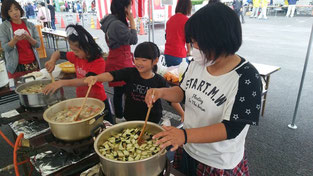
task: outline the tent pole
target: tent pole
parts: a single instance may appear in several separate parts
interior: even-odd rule
[[[312,41],[313,33],[313,24],[312,27],[309,41],[306,57],[303,70],[302,76],[299,89],[298,94],[298,95],[295,108],[294,112],[293,117],[292,123],[287,126],[292,129],[297,129],[297,126],[295,124],[296,117],[298,109],[298,106],[299,104],[302,91],[303,85],[304,80],[306,71],[309,58],[310,54]]]
[[[151,25],[150,23],[151,15],[150,11],[151,9],[150,5],[151,7],[151,0],[148,0],[148,18],[149,16],[148,23],[148,41],[150,42],[151,41],[150,36],[150,31],[151,33],[150,29]]]
[[[153,12],[154,6],[154,2],[155,1],[151,0],[151,7],[152,21],[152,34],[151,32],[152,38],[152,42],[154,42],[154,23]]]

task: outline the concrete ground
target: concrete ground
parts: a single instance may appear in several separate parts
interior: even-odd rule
[[[238,54],[252,62],[278,66],[282,69],[271,76],[270,84],[264,117],[260,117],[259,126],[250,128],[246,142],[246,151],[249,162],[251,176],[311,176],[313,173],[313,140],[312,136],[313,130],[313,105],[312,100],[313,96],[313,72],[312,55],[309,61],[298,111],[296,122],[298,129],[293,131],[286,126],[291,123],[293,115],[307,49],[309,40],[310,32],[313,22],[313,17],[301,17],[287,18],[279,16],[276,17],[270,16],[268,20],[261,20],[246,18],[246,23],[242,25],[243,31],[243,43]],[[0,168],[12,163],[12,149],[0,138],[0,144],[2,152],[0,152]],[[100,37],[97,41],[106,52],[107,48],[104,39],[104,33],[100,30],[90,29],[90,23],[84,27],[89,30],[92,35]],[[165,41],[164,36],[164,27],[157,24],[155,34],[155,43],[159,45],[164,45]],[[0,106],[0,112],[5,112],[16,107],[19,102],[15,102]],[[0,129],[12,139],[8,126],[1,126]],[[139,36],[139,43],[148,40],[147,35]],[[65,16],[65,14],[58,13],[56,17]],[[107,86],[106,88],[107,92],[112,92]],[[12,174],[4,174],[0,173],[0,175],[14,175]],[[48,50],[50,55],[52,50]]]

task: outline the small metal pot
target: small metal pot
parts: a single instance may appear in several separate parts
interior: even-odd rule
[[[50,119],[56,114],[56,113],[68,108],[70,106],[81,106],[83,101],[84,101],[84,98],[72,98],[74,99],[69,99],[58,103],[46,109],[43,115],[44,120],[47,121],[50,127],[52,133],[56,138],[67,141],[73,141],[83,139],[88,137],[91,136],[91,133],[95,128],[103,123],[103,119],[105,106],[103,102],[101,100],[93,98],[87,98],[86,103],[86,105],[94,105],[100,107],[100,109],[99,113],[95,114],[95,115],[83,120],[71,122],[56,122]]]
[[[25,107],[45,107],[49,105],[54,104],[64,99],[63,93],[63,89],[61,88],[55,92],[56,93],[50,95],[46,95],[42,93],[21,93],[21,89],[22,90],[30,86],[32,86],[40,84],[47,84],[51,83],[51,80],[37,80],[36,81],[34,76],[30,76],[22,79],[23,84],[19,85],[15,90],[15,91],[19,96],[20,103]],[[32,77],[34,80],[34,81],[29,82],[25,83],[25,79],[29,78]]]
[[[99,156],[102,168],[104,175],[117,176],[156,176],[162,172],[165,166],[166,162],[166,150],[162,150],[158,153],[148,158],[142,160],[136,161],[118,161],[109,159],[103,156],[99,151],[99,146],[105,142],[110,137],[115,134],[120,133],[123,129],[130,128],[138,128],[136,127],[142,128],[144,124],[144,121],[129,121],[112,126],[105,130],[100,134],[98,136],[94,144],[94,149]],[[147,125],[146,130],[153,134],[158,133],[165,130],[162,127],[152,122],[148,122]]]

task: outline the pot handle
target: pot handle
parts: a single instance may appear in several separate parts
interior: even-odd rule
[[[90,132],[93,139],[95,140],[96,136],[96,134],[97,132],[102,130],[106,128],[104,124],[103,123],[99,123],[101,124],[97,124],[94,128],[92,128]]]
[[[100,118],[103,116],[105,117],[108,113],[108,110],[105,110],[103,111],[99,114],[90,120],[89,121],[89,125],[91,125],[95,122]]]
[[[36,80],[35,76],[31,75],[29,76],[23,77],[21,78],[21,82],[24,83],[26,82],[26,79],[30,78],[34,78],[32,79]]]

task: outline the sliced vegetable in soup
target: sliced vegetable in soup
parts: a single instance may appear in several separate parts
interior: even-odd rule
[[[42,93],[43,90],[47,84],[35,84],[37,85],[32,85],[21,90],[20,92],[24,94],[31,94]]]
[[[99,152],[105,157],[113,160],[122,161],[135,161],[140,160],[151,157],[160,151],[160,147],[156,144],[156,140],[152,140],[152,134],[148,132],[145,132],[144,137],[145,138],[146,138],[145,142],[141,145],[139,146],[137,142],[139,136],[141,131],[141,128],[134,128],[130,129],[126,129],[124,130],[120,133],[116,134],[111,137],[99,147]]]

